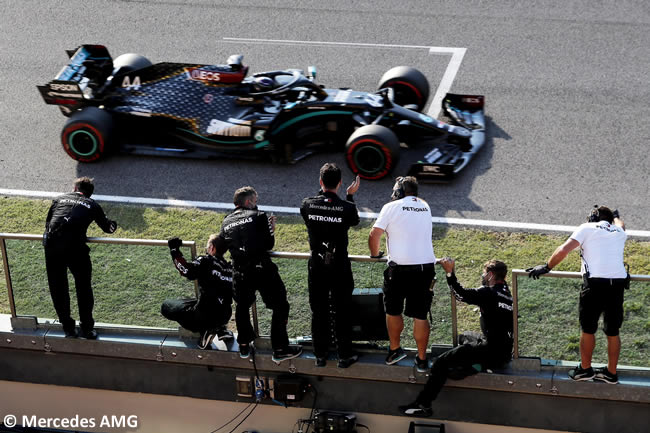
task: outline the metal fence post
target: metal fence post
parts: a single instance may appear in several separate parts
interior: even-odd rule
[[[192,260],[196,259],[197,255],[196,245],[192,240],[190,247]],[[198,284],[198,279],[195,279],[194,282],[195,294],[198,300],[199,293]],[[187,242],[183,242],[184,244]]]
[[[11,314],[13,318],[17,318],[14,296],[12,283],[11,279],[6,246],[5,239],[3,236],[0,240],[0,247],[2,251],[3,263],[4,270],[7,287],[9,303]]]
[[[513,306],[513,358],[518,360],[519,354],[518,331],[518,295],[517,274],[514,272],[512,272],[512,286]]]
[[[259,336],[259,330],[258,315],[257,311],[256,302],[254,302],[251,309],[253,318],[253,325],[254,331],[256,336]]]
[[[454,295],[450,289],[451,303],[451,308],[452,330],[452,340],[453,338],[452,344],[454,348],[458,345],[457,310],[457,306],[456,299]]]

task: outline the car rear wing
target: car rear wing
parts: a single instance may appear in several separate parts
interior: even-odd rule
[[[82,45],[74,50],[66,50],[70,60],[50,82],[45,85],[37,86],[45,102],[49,104],[60,105],[64,114],[68,114],[72,108],[93,97],[93,90],[103,85],[107,77],[112,73],[113,65],[112,59],[106,47],[101,45]]]
[[[470,131],[471,135],[469,140],[460,140],[450,135],[447,142],[437,143],[419,160],[410,166],[408,174],[416,177],[420,180],[439,181],[446,181],[451,179],[454,175],[462,170],[485,143],[484,95],[447,94],[443,100],[443,113],[451,119],[451,124],[463,127]]]

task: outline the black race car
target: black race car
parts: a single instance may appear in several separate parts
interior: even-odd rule
[[[310,67],[307,74],[297,68],[257,73],[247,77],[248,67],[242,65],[242,55],[231,56],[225,65],[153,63],[138,54],[124,54],[113,60],[105,46],[84,45],[67,52],[71,60],[50,83],[38,87],[46,103],[58,105],[64,115],[69,117],[61,133],[63,147],[70,157],[82,162],[97,161],[113,150],[136,153],[183,155],[198,157],[266,157],[276,161],[291,163],[318,149],[344,151],[350,169],[365,179],[379,179],[392,172],[400,157],[400,146],[410,147],[424,146],[424,152],[417,155],[408,172],[420,179],[446,180],[464,168],[485,141],[484,96],[447,94],[443,102],[443,109],[451,123],[443,123],[421,112],[429,97],[429,85],[425,76],[414,68],[403,66],[393,68],[384,74],[375,93],[356,91],[347,88],[329,89],[317,84],[315,68]]]

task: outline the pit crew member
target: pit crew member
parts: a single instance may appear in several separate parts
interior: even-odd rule
[[[428,368],[426,352],[429,336],[430,326],[427,317],[432,302],[433,294],[432,284],[435,276],[435,257],[432,242],[432,224],[430,208],[426,201],[418,198],[418,184],[415,176],[397,177],[393,190],[390,202],[384,205],[370,233],[368,241],[371,257],[380,257],[380,241],[382,234],[386,233],[386,245],[389,262],[384,274],[384,303],[390,346],[385,362],[389,365],[394,364],[407,356],[400,345],[401,333],[404,327],[402,312],[409,317],[414,318],[414,337],[418,351],[415,361],[418,371],[426,372]]]
[[[74,338],[78,336],[75,327],[75,321],[71,316],[67,270],[69,269],[74,278],[79,312],[81,337],[88,339],[97,339],[97,333],[94,328],[94,321],[92,313],[94,305],[94,298],[91,284],[92,276],[92,265],[86,240],[87,227],[94,221],[106,233],[114,233],[117,227],[117,223],[108,219],[100,205],[90,198],[94,191],[93,178],[81,177],[74,180],[74,191],[60,196],[54,199],[47,215],[43,241],[48,282],[53,304],[66,337]]]
[[[490,260],[483,266],[482,285],[475,289],[466,289],[457,280],[454,271],[455,263],[453,259],[445,258],[439,261],[446,273],[448,285],[458,300],[480,306],[481,316],[480,320],[482,333],[468,332],[459,335],[459,345],[443,353],[434,360],[430,375],[424,388],[413,403],[398,407],[403,414],[413,416],[431,416],[433,412],[431,406],[432,401],[436,399],[448,376],[452,375],[456,380],[477,372],[472,366],[479,363],[482,369],[499,367],[511,360],[513,347],[513,300],[505,280],[508,268],[502,261]]]
[[[551,270],[558,264],[573,250],[580,247],[582,261],[583,287],[580,294],[579,307],[579,319],[581,327],[580,348],[581,363],[576,368],[569,371],[569,377],[576,381],[597,380],[612,384],[618,383],[617,366],[621,345],[619,330],[623,321],[623,310],[624,290],[629,284],[628,273],[625,268],[623,260],[624,249],[627,236],[624,223],[617,210],[613,211],[605,206],[596,206],[589,215],[587,223],[583,223],[551,256],[546,264],[527,269],[529,276],[535,279]],[[607,337],[608,355],[608,366],[594,370],[591,365],[592,355],[595,348],[595,334],[597,330],[599,317],[603,313],[604,323],[603,330]]]
[[[266,307],[272,310],[271,337],[273,352],[272,358],[275,363],[298,357],[302,351],[302,347],[290,347],[286,328],[290,309],[285,286],[279,274],[277,266],[271,261],[268,251],[273,248],[275,241],[274,237],[276,218],[258,210],[257,205],[258,195],[253,187],[247,186],[235,191],[233,201],[237,208],[224,218],[219,236],[224,240],[233,260],[233,284],[236,307],[235,317],[238,333],[237,339],[241,358],[249,358],[255,334],[251,321],[249,311],[255,300],[255,291],[259,292]]]
[[[350,261],[348,257],[348,231],[350,227],[358,225],[360,220],[356,206],[353,202],[353,196],[358,190],[360,183],[359,175],[346,190],[346,200],[339,199],[337,193],[342,184],[340,167],[333,163],[326,163],[321,167],[319,182],[321,189],[316,196],[305,198],[302,202],[300,210],[308,231],[311,254],[308,264],[309,301],[312,312],[312,335],[317,367],[325,367],[331,338],[330,321],[330,306],[334,317],[334,329],[340,368],[347,368],[358,360],[358,355],[352,352],[351,339],[350,309],[354,284]]]
[[[198,343],[199,349],[209,349],[216,335],[219,340],[232,339],[234,334],[226,328],[232,314],[232,266],[222,257],[225,250],[218,235],[214,234],[209,237],[206,247],[206,254],[198,257],[190,262],[186,261],[180,249],[183,241],[177,237],[167,240],[174,265],[181,275],[191,280],[198,280],[198,298],[182,299],[166,299],[161,306],[161,314],[168,319],[176,321],[184,328],[201,334]]]

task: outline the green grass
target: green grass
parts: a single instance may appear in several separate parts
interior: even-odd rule
[[[166,247],[90,244],[93,264],[93,282],[95,298],[95,320],[102,322],[147,326],[176,327],[159,314],[160,303],[168,297],[193,296],[193,284],[179,276],[172,264]],[[520,354],[555,359],[578,360],[579,327],[577,317],[579,280],[543,278],[537,281],[519,277]],[[434,227],[433,240],[436,256],[453,256],[457,261],[457,274],[461,282],[468,287],[478,285],[483,263],[492,258],[503,260],[512,269],[520,269],[545,262],[556,247],[565,240],[564,236]],[[175,209],[105,204],[104,208],[109,217],[118,221],[120,229],[111,237],[145,239],[167,239],[174,236],[197,242],[197,250],[201,251],[210,234],[219,231],[224,214],[196,209]],[[46,280],[43,252],[40,242],[7,240],[7,247],[16,305],[18,314],[55,318]],[[650,366],[650,284],[633,283],[626,295],[624,324],[621,333],[622,343],[621,364]],[[311,316],[307,299],[305,260],[275,259],[287,288],[291,309],[288,329],[291,336],[309,335]],[[0,232],[42,234],[49,201],[0,197]],[[438,269],[438,282],[432,310],[433,321],[431,343],[451,343],[451,302],[442,269]],[[308,252],[307,233],[301,218],[292,216],[280,216],[275,251]],[[650,243],[628,240],[625,258],[633,274],[650,274]],[[382,287],[383,264],[352,263],[356,287]],[[372,222],[367,221],[350,231],[350,254],[367,255],[367,238]],[[479,328],[477,307],[458,304],[459,331]],[[556,270],[579,271],[579,255],[573,251]],[[604,333],[598,333],[594,362],[604,362],[606,358]],[[270,314],[259,301],[260,331],[267,335],[270,329]],[[407,321],[403,337],[404,346],[414,347],[411,323]],[[10,313],[7,296],[0,296],[0,313]],[[93,224],[88,236],[107,236]],[[3,270],[0,269],[0,291],[7,292]],[[73,312],[77,307],[71,290]]]

